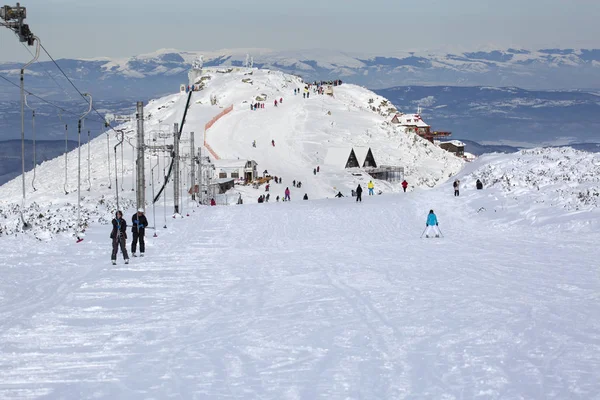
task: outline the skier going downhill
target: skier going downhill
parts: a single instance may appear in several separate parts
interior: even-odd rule
[[[439,230],[437,218],[433,210],[430,210],[430,211],[427,218],[426,224],[425,235],[426,233],[426,238],[429,238],[430,232],[432,231],[436,238],[440,238],[440,232]]]
[[[136,257],[136,246],[139,239],[140,256],[143,257],[144,256],[145,248],[144,235],[145,237],[145,229],[148,225],[147,219],[142,208],[139,208],[136,214],[132,215],[132,234],[133,236],[132,241],[131,250],[133,257]]]
[[[123,219],[123,215],[121,211],[116,211],[115,217],[112,221],[113,228],[110,237],[112,240],[112,252],[111,256],[112,264],[116,266],[116,258],[119,247],[120,246],[125,261],[125,265],[129,263],[129,259],[126,246],[126,241],[127,237],[126,232],[127,225],[125,220]]]
[[[408,186],[408,182],[405,180],[403,180],[403,182],[401,184],[404,192],[406,192],[406,190]]]
[[[369,195],[370,197],[370,195],[374,195],[374,183],[371,181],[369,181],[368,185]]]

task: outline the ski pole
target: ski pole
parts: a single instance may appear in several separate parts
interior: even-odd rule
[[[427,225],[425,229],[423,232],[420,237],[421,238],[422,238],[426,231],[428,227]]]
[[[442,238],[444,238],[444,237],[443,233],[442,233],[440,228],[439,227],[438,225],[437,228]]]

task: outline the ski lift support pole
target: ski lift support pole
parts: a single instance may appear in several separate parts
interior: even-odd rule
[[[92,96],[88,93],[84,93],[83,95],[89,98],[89,106],[88,111],[81,116],[78,121],[78,171],[77,208],[77,214],[76,237],[78,243],[84,240],[80,237],[81,229],[81,134],[82,120],[91,112],[92,108]]]

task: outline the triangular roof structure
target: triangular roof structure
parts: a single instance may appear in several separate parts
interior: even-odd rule
[[[373,153],[370,147],[364,147],[355,146],[353,149],[356,155],[359,165],[364,168],[369,167],[376,168],[377,166]]]
[[[329,148],[326,155],[324,160],[324,164],[335,167],[340,169],[349,168],[360,167],[360,162],[353,149],[351,146],[345,146],[343,147],[337,147]]]

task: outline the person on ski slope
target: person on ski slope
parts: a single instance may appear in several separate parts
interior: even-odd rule
[[[144,208],[139,208],[137,212],[132,217],[132,242],[131,249],[133,257],[136,257],[136,246],[139,239],[140,256],[143,257],[145,252],[145,243],[144,239],[145,233],[145,228],[149,225],[146,217],[144,214]]]
[[[274,106],[277,107],[278,105],[278,104],[277,100],[274,100]]]
[[[320,171],[320,166],[317,166],[317,173],[321,172]]]
[[[358,202],[362,202],[362,188],[360,184],[358,184],[358,185],[355,192],[356,192],[356,197],[357,197],[356,201]]]
[[[272,146],[275,147],[275,143],[273,139],[272,142]]]
[[[426,231],[425,229],[426,238],[427,238],[431,237],[429,235],[432,230],[436,238],[439,238],[440,234],[440,232],[438,226],[438,221],[436,215],[435,215],[433,210],[430,210],[430,211],[427,218],[426,225]]]
[[[374,185],[372,181],[370,180],[368,184],[369,196],[372,195],[374,195]]]
[[[478,179],[477,178],[476,185],[476,189],[478,190],[482,190],[483,188],[483,183]]]
[[[460,182],[459,180],[455,180],[453,184],[454,190],[454,196],[459,196],[459,188]]]
[[[401,184],[404,192],[406,192],[406,190],[408,186],[408,182],[405,180],[403,180],[403,182]]]
[[[306,192],[303,198],[303,200],[308,200],[308,197]]]
[[[286,187],[284,194],[285,194],[284,201],[291,201],[290,194],[290,192],[289,187]]]
[[[341,192],[340,190],[337,195],[336,193],[336,196],[334,197],[340,198],[345,196],[341,193]]]
[[[214,198],[211,198],[210,205],[212,206],[216,206],[216,202]]]
[[[110,237],[112,240],[112,252],[111,256],[112,264],[116,266],[116,256],[120,245],[120,247],[125,261],[125,265],[129,263],[129,257],[127,251],[126,245],[126,241],[127,237],[126,232],[127,225],[125,220],[123,219],[123,215],[121,211],[116,211],[115,217],[112,221],[113,228]]]
[[[280,98],[279,103],[282,103],[283,102],[283,98]]]
[[[316,175],[317,171],[315,167],[313,170],[313,174]]]

